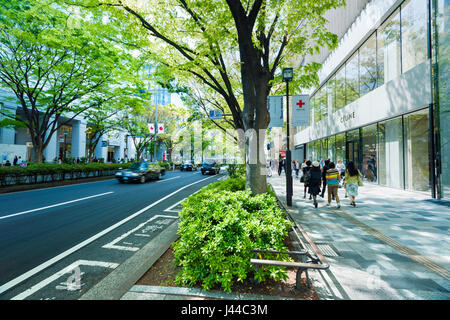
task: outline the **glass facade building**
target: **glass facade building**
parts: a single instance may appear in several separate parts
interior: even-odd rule
[[[400,3],[393,0],[372,28],[368,28],[362,40],[345,54],[344,60],[336,61],[338,53],[326,61],[334,66],[321,78],[321,85],[311,93],[311,126],[299,130],[294,139],[295,145],[304,149],[305,159],[316,160],[326,159],[356,162],[366,181],[381,185],[415,191],[428,192],[432,197],[450,199],[450,130],[446,124],[450,119],[450,107],[448,101],[448,67],[449,63],[448,36],[448,0],[406,0]],[[371,5],[375,5],[381,1],[374,0]],[[342,40],[340,46],[349,45]]]

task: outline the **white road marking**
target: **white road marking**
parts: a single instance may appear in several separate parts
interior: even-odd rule
[[[8,282],[0,286],[0,294],[6,291],[20,283],[24,281],[57,262],[80,249],[96,240],[134,218],[138,216],[152,207],[156,205],[179,192],[191,186],[211,178],[209,177],[204,179],[197,181],[183,187],[175,191],[155,202],[140,210],[106,229],[87,239],[83,241],[77,245],[69,249],[49,260],[36,267]]]
[[[74,200],[64,202],[55,204],[53,205],[43,207],[29,210],[20,212],[18,213],[12,214],[5,216],[0,217],[0,220],[12,217],[29,213],[43,210],[51,208],[68,204],[85,200],[97,197],[103,196],[108,194],[115,193],[111,191],[112,192],[108,192],[100,194],[90,196]]]
[[[154,216],[148,220],[140,224],[135,228],[125,233],[117,238],[111,242],[104,245],[102,248],[110,249],[114,249],[128,251],[137,251],[141,248],[129,246],[120,246],[115,244],[121,241],[136,231],[142,228],[147,224],[156,219],[162,217],[167,218],[178,219],[178,217],[161,215],[156,215]],[[124,242],[122,243],[124,244],[128,244],[130,243]]]
[[[11,300],[22,300],[33,294],[38,291],[52,282],[56,280],[66,273],[70,273],[77,267],[81,265],[90,266],[99,266],[101,267],[115,269],[119,264],[115,263],[96,261],[78,260],[62,270],[47,278],[30,288],[12,298]]]
[[[180,176],[175,176],[177,177],[173,177],[168,179],[164,179],[156,181],[157,182],[163,182],[178,178],[180,178]]]
[[[186,198],[185,198],[180,201],[174,204],[168,208],[163,211],[165,212],[177,212],[177,213],[181,210],[173,210],[173,208],[182,203]]]

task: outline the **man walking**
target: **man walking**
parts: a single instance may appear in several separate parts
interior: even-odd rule
[[[324,198],[324,196],[327,184],[326,173],[328,169],[328,166],[330,162],[330,159],[326,159],[328,160],[325,160],[322,170],[322,180],[323,186],[322,190],[321,197]]]

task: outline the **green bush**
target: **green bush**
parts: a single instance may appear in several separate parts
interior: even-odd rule
[[[26,167],[15,166],[0,168],[0,185],[15,184],[22,184],[27,181],[37,183],[37,176],[44,176],[44,182],[60,180],[66,179],[66,175],[69,174],[71,179],[80,179],[83,173],[85,177],[92,176],[110,175],[120,168],[127,168],[132,163],[120,164],[105,164],[101,163],[75,164],[60,164],[62,165],[51,163],[28,163]]]
[[[170,168],[170,166],[169,162],[158,161],[158,165],[166,169],[167,170],[171,169]]]
[[[229,176],[229,177],[233,178],[238,177],[245,177],[246,171],[246,166],[245,164],[229,163],[231,164],[227,164],[227,172]]]
[[[196,194],[191,196],[183,202],[183,208],[180,213],[179,240],[174,247],[175,261],[182,268],[177,277],[177,284],[191,286],[200,283],[206,291],[219,283],[225,291],[231,291],[231,286],[234,280],[242,281],[255,270],[249,260],[255,255],[250,249],[272,249],[282,251],[287,250],[284,243],[292,224],[286,219],[284,211],[277,206],[276,198],[269,194],[263,194],[252,196],[249,190],[244,190],[245,180],[241,178],[235,178],[217,182],[206,187]],[[268,277],[277,280],[284,279],[288,276],[284,267],[261,267],[254,275],[258,281],[264,281]],[[290,260],[287,255],[263,254],[263,258]]]

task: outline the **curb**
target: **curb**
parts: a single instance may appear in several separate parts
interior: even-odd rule
[[[196,288],[174,287],[152,286],[142,285],[134,285],[129,291],[121,300],[134,300],[139,297],[144,298],[150,298],[153,300],[167,300],[166,296],[182,299],[179,297],[188,298],[201,298],[217,300],[297,300],[307,301],[303,299],[297,299],[279,296],[273,296],[256,294],[232,293],[214,290],[208,291]]]
[[[178,221],[176,221],[163,231],[146,245],[129,258],[83,295],[78,300],[118,300],[132,288],[135,284],[150,268],[170,246],[178,237],[177,233],[178,227]]]

